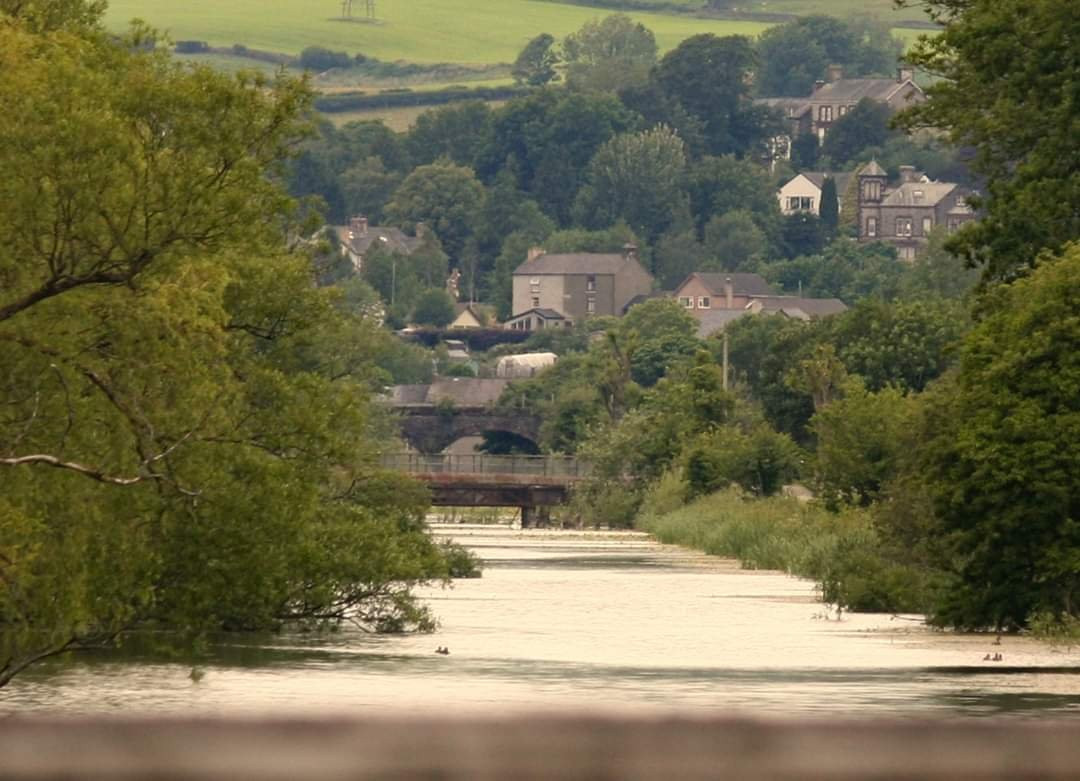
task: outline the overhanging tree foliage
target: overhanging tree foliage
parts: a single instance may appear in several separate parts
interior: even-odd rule
[[[947,130],[953,143],[975,147],[974,169],[987,178],[987,191],[976,203],[985,211],[980,220],[949,239],[949,248],[985,268],[987,278],[1007,280],[1027,272],[1044,248],[1057,250],[1080,233],[1080,147],[1076,143],[1080,113],[1075,89],[1080,72],[1076,41],[1080,38],[1080,17],[1072,0],[925,0],[919,3],[946,25],[941,34],[920,39],[908,59],[941,79],[928,89],[929,101],[906,112],[900,119],[907,127],[929,126]]]
[[[146,33],[118,43],[98,31],[89,5],[64,24],[39,24],[58,3],[0,5],[0,104],[0,384],[0,685],[41,657],[108,641],[126,629],[149,625],[189,636],[208,630],[270,628],[291,620],[316,623],[352,620],[372,629],[398,629],[430,620],[409,596],[408,584],[445,573],[443,559],[423,531],[424,492],[378,470],[374,458],[391,431],[370,403],[371,389],[386,379],[374,366],[387,340],[364,314],[351,315],[315,284],[311,260],[285,251],[289,201],[266,174],[298,139],[309,94],[298,82],[229,76],[178,64],[142,45]]]

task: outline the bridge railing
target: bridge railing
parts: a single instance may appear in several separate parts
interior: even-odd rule
[[[409,452],[382,455],[381,463],[384,468],[411,473],[428,474],[469,474],[473,475],[492,474],[523,475],[576,478],[586,477],[589,473],[588,465],[572,457],[556,456],[467,454],[428,454]]]

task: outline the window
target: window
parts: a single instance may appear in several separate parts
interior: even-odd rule
[[[824,122],[831,122],[833,117],[832,106],[830,105],[819,106],[819,121]]]
[[[688,309],[693,309],[693,298],[688,296],[680,296],[678,300],[679,300],[679,304]]]
[[[880,199],[881,191],[881,183],[876,180],[872,180],[864,182],[863,189],[864,200],[871,201],[875,201]]]
[[[586,312],[589,314],[595,314],[596,310],[596,302],[595,298],[591,296],[586,299]]]
[[[531,304],[532,308],[539,308],[540,304],[540,300],[538,296],[533,296],[531,299]]]
[[[925,236],[930,234],[932,230],[933,223],[932,217],[928,216],[924,216],[922,219],[922,234]]]
[[[703,309],[707,309],[711,308],[711,301],[710,297],[706,296],[699,296],[698,299],[698,308]]]
[[[586,291],[596,291],[596,277],[593,275],[588,275],[586,281]]]
[[[912,218],[908,217],[897,217],[895,223],[895,235],[899,237],[912,237]]]
[[[960,226],[960,220],[955,217],[949,217],[947,221],[947,229],[948,233],[952,233],[956,231]]]
[[[877,237],[877,217],[868,217],[866,221],[866,237]]]
[[[914,204],[915,203],[921,203],[924,199],[925,194],[923,190],[919,189],[915,189],[912,194]]]
[[[838,107],[838,116],[841,117],[845,115],[847,113],[848,107],[844,105],[842,105]]]
[[[804,197],[794,196],[788,198],[788,210],[792,212],[799,211],[812,211],[813,207],[813,199],[810,197]]]

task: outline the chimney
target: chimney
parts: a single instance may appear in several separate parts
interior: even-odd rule
[[[826,85],[826,81],[819,79],[814,82],[814,92],[816,92]]]
[[[366,236],[368,228],[368,219],[364,216],[353,216],[349,222],[349,229],[354,237],[361,237]]]
[[[902,65],[898,68],[897,75],[897,81],[902,84],[906,81],[914,79],[914,68],[908,65]]]
[[[915,167],[910,165],[899,165],[899,171],[901,184],[914,182],[918,181],[918,176]]]
[[[527,254],[527,262],[532,261],[544,254],[545,254],[545,250],[541,247],[536,246],[529,248]]]
[[[734,309],[733,303],[734,289],[732,280],[730,276],[725,278],[724,286],[725,304],[727,309]]]
[[[623,256],[626,261],[638,261],[638,246],[632,243],[628,243],[623,246]]]
[[[843,66],[839,64],[830,64],[827,69],[827,83],[833,83],[842,79],[843,79]]]

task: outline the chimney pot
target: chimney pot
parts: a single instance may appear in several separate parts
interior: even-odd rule
[[[825,80],[819,79],[814,82],[814,90],[815,92],[821,89],[826,84]]]
[[[917,181],[918,179],[917,173],[915,167],[910,165],[900,165],[899,170],[901,183],[908,183]]]
[[[902,65],[898,68],[897,75],[897,81],[900,83],[914,79],[914,68],[907,65]]]
[[[623,256],[625,260],[638,260],[638,246],[632,243],[628,243],[623,246]]]
[[[830,64],[827,69],[827,79],[828,83],[833,83],[842,79],[843,79],[843,66],[839,64]]]
[[[725,305],[728,310],[734,308],[733,301],[734,288],[732,280],[730,276],[725,278],[724,287]]]
[[[539,257],[545,253],[545,250],[541,247],[536,246],[529,248],[527,254],[527,261],[532,261]]]

